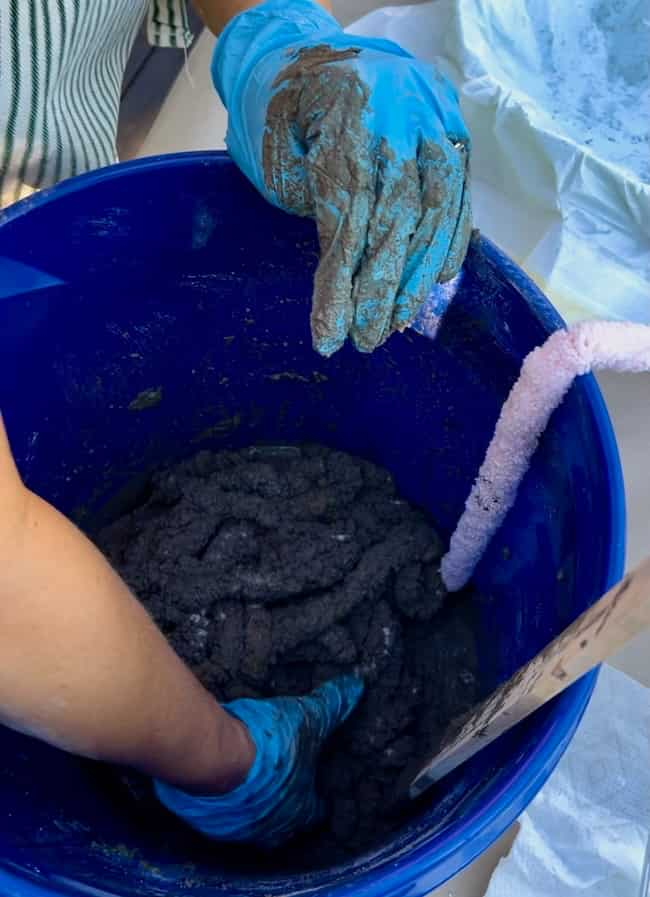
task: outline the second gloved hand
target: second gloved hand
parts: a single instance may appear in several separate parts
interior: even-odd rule
[[[254,843],[264,847],[272,847],[287,840],[300,829],[308,828],[319,820],[322,810],[315,788],[316,763],[324,741],[353,711],[363,692],[363,682],[354,676],[345,676],[326,683],[306,697],[259,700],[242,699],[223,705],[225,709],[245,724],[256,748],[255,759],[245,781],[231,792],[217,796],[196,796],[161,782],[155,782],[156,795],[164,805],[198,831],[217,840]]]
[[[227,147],[240,168],[269,201],[290,212],[316,219],[320,245],[320,262],[315,279],[311,321],[314,348],[324,355],[332,355],[350,335],[357,348],[368,353],[411,323],[434,285],[454,277],[464,260],[471,229],[468,177],[469,139],[452,85],[432,67],[418,61],[391,41],[348,36],[328,13],[310,0],[269,0],[235,17],[219,39],[213,60],[213,80],[229,112]]]

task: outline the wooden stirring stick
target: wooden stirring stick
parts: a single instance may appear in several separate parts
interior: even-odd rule
[[[460,728],[451,728],[443,738],[439,751],[421,765],[415,775],[410,771],[400,790],[411,798],[416,798],[431,785],[438,781],[565,689],[583,675],[613,654],[635,635],[650,625],[650,556],[587,610],[544,649],[478,706]]]

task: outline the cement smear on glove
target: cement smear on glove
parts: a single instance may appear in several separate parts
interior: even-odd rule
[[[159,624],[179,654],[219,699],[303,694],[327,679],[352,669],[364,675],[367,687],[362,703],[345,726],[331,740],[321,758],[317,779],[328,809],[324,824],[288,849],[283,864],[305,868],[331,864],[370,849],[401,822],[383,811],[399,774],[409,760],[425,752],[450,720],[467,711],[479,696],[474,637],[468,614],[469,595],[447,597],[438,572],[442,546],[426,515],[399,498],[389,473],[365,461],[321,447],[275,446],[216,454],[204,453],[154,478],[147,502],[103,531],[98,543]]]

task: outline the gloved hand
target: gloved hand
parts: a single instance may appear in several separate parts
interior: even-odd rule
[[[217,43],[212,65],[213,82],[229,112],[227,144],[233,159],[262,194],[274,204],[290,212],[316,219],[320,244],[320,262],[315,278],[311,323],[314,348],[326,357],[339,349],[349,334],[359,350],[370,353],[394,332],[408,326],[434,285],[455,276],[464,259],[472,227],[468,178],[469,139],[452,85],[430,65],[419,62],[391,41],[347,36],[329,14],[310,0],[270,0],[233,18]]]
[[[155,782],[156,795],[164,805],[198,831],[217,840],[251,842],[269,848],[287,840],[296,832],[317,822],[323,810],[315,789],[316,762],[324,741],[353,711],[363,692],[363,681],[353,676],[345,676],[326,683],[306,697],[259,700],[241,699],[222,706],[245,724],[256,748],[256,756],[246,780],[231,792],[215,797],[195,796],[161,782]]]

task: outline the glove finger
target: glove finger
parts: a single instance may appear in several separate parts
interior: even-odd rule
[[[275,120],[270,111],[264,136],[262,161],[265,185],[268,199],[281,208],[297,215],[308,216],[312,215],[313,207],[306,176],[304,152],[301,144],[289,123]],[[231,152],[230,143],[228,147]]]
[[[461,208],[455,232],[444,264],[438,278],[439,283],[445,283],[451,280],[458,274],[467,254],[472,232],[472,215],[471,192],[469,181],[469,173],[467,169],[463,188],[463,194],[461,202]]]
[[[456,229],[461,209],[465,176],[465,150],[452,145],[446,138],[440,141],[424,141],[417,156],[420,170],[422,197],[422,215],[415,234],[411,242],[394,311],[392,326],[394,330],[402,330],[411,323],[443,270]]]
[[[363,253],[368,226],[370,200],[368,191],[363,189],[349,191],[336,182],[329,174],[319,167],[311,166],[309,175],[320,248],[320,261],[315,274],[311,316],[311,329],[314,349],[322,355],[330,356],[342,346],[346,339],[353,321],[353,278]]]
[[[301,785],[294,795],[292,800],[290,795],[286,798],[283,806],[275,820],[266,820],[255,838],[255,844],[266,849],[273,849],[285,843],[299,831],[307,830],[316,826],[324,817],[326,811],[324,801],[318,797],[314,789],[312,780],[308,783]]]
[[[415,231],[421,213],[419,177],[415,161],[397,164],[381,152],[374,209],[371,213],[363,256],[354,279],[353,295],[354,315],[350,335],[359,351],[371,352],[390,336],[395,300],[399,290],[410,241]]]
[[[321,742],[327,738],[332,732],[348,718],[357,705],[364,691],[364,681],[358,677],[351,675],[345,675],[325,683],[312,692],[308,699],[308,714],[316,725],[318,730],[318,736]]]

